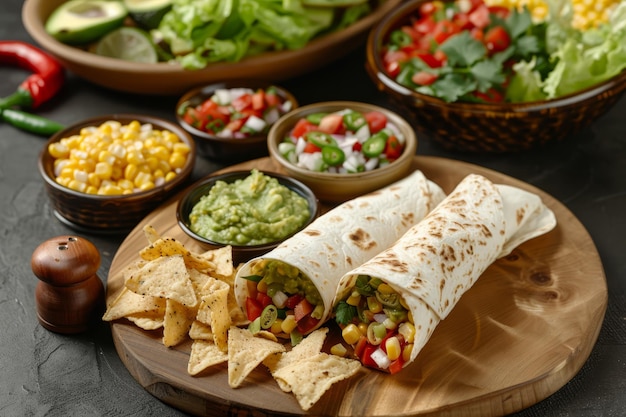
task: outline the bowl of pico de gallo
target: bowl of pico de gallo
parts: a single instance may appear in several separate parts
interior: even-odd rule
[[[194,138],[199,155],[216,161],[232,163],[268,155],[267,135],[271,126],[282,116],[298,107],[298,102],[294,95],[284,88],[262,80],[233,80],[194,88],[180,98],[176,107],[176,117],[180,125]]]
[[[542,9],[531,10],[516,0],[451,0],[445,1],[409,0],[383,17],[370,32],[367,43],[366,69],[377,88],[408,113],[415,123],[416,130],[448,149],[471,152],[516,152],[538,147],[552,141],[562,140],[586,128],[609,109],[626,91],[626,0],[609,0],[601,14],[595,8],[585,15],[587,8],[581,0],[544,0]]]
[[[279,119],[272,127],[268,135],[267,145],[271,158],[290,176],[309,186],[320,200],[329,203],[339,203],[381,188],[403,177],[409,173],[416,152],[418,140],[412,127],[402,116],[385,108],[366,103],[347,101],[330,101],[306,105],[290,112]]]

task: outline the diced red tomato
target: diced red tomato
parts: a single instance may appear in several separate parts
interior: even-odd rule
[[[354,354],[359,358],[361,358],[363,354],[364,350],[368,343],[367,341],[367,337],[363,336],[360,336],[359,340],[357,342],[354,347]]]
[[[480,28],[472,28],[470,31],[470,35],[475,39],[481,42],[483,42],[484,38],[484,33],[482,29]]]
[[[256,300],[259,304],[261,308],[264,308],[271,304],[272,304],[272,298],[265,293],[259,291],[257,294]]]
[[[322,149],[310,142],[307,142],[304,149],[303,150],[304,153],[314,153],[322,151],[320,150]]]
[[[315,328],[319,322],[320,321],[314,318],[309,314],[302,318],[301,320],[297,321],[297,327],[299,331],[303,334],[305,334],[309,332]]]
[[[442,66],[444,62],[439,59],[434,55],[436,54],[426,53],[421,53],[416,55],[418,57],[428,65],[429,67],[434,68],[438,68]]]
[[[486,102],[491,103],[499,103],[504,101],[504,97],[502,93],[497,90],[493,88],[490,89],[484,93],[477,91],[473,93],[476,97]]]
[[[491,14],[495,15],[502,19],[506,19],[509,15],[510,14],[510,10],[508,7],[504,6],[497,6],[493,5],[495,6],[489,6],[488,9],[490,13]]]
[[[360,152],[362,149],[362,144],[358,141],[354,143],[352,149],[357,152]]]
[[[240,119],[236,119],[232,120],[226,125],[225,129],[230,130],[228,131],[234,132],[239,131],[245,123],[245,119],[241,118]]]
[[[313,311],[313,305],[305,299],[302,299],[294,308],[294,312],[295,320],[298,322]]]
[[[364,116],[367,122],[369,127],[370,133],[375,133],[383,129],[387,124],[387,118],[382,112],[373,111],[365,114]]]
[[[235,110],[240,112],[245,109],[251,106],[252,102],[252,95],[250,94],[244,94],[232,100],[231,104]]]
[[[184,115],[183,116],[183,120],[190,125],[198,128],[197,123],[198,125],[199,118],[200,118],[198,110],[192,107],[188,107],[185,111]]]
[[[247,317],[249,321],[253,321],[261,315],[263,309],[259,303],[254,299],[250,297],[247,297],[246,302],[246,309]]]
[[[292,137],[298,138],[304,136],[308,132],[317,129],[317,126],[306,119],[302,118],[297,121],[291,134]]]
[[[252,96],[251,101],[252,109],[259,111],[263,111],[266,107],[265,100],[265,93],[263,89],[258,89]]]
[[[282,104],[282,100],[280,96],[274,92],[270,91],[265,93],[265,100],[268,107],[274,107],[278,106]]]
[[[404,363],[404,362],[400,356],[399,358],[391,362],[389,367],[388,369],[391,374],[393,374],[397,373],[402,370]]]
[[[428,1],[419,6],[419,14],[423,16],[431,15],[435,13],[439,8],[439,6],[433,2]]]
[[[421,34],[425,34],[432,33],[436,27],[436,23],[435,19],[431,16],[426,16],[419,19],[414,22],[413,27],[417,33]]]
[[[435,82],[438,77],[437,74],[425,71],[420,71],[416,73],[411,77],[411,78],[414,83],[416,84],[425,86],[430,85]]]
[[[294,309],[297,304],[304,298],[302,295],[298,294],[294,294],[294,295],[289,296],[285,304],[285,307],[289,309]]]
[[[502,26],[498,25],[488,30],[484,37],[484,43],[487,48],[491,53],[495,53],[500,52],[506,50],[510,46],[511,42],[510,36],[507,32]]]
[[[385,150],[384,152],[388,159],[397,159],[401,154],[403,149],[403,145],[399,141],[396,136],[392,135],[387,140]]]
[[[219,106],[215,101],[211,100],[206,100],[199,106],[198,111],[202,113],[206,113],[213,110],[217,110]]]
[[[481,4],[468,15],[469,21],[476,27],[481,29],[486,27],[490,23],[489,10],[485,4]]]
[[[450,20],[445,19],[436,23],[436,25],[432,32],[434,40],[439,44],[443,43],[450,37],[460,32],[460,29]]]
[[[378,346],[370,345],[372,344],[367,344],[364,349],[361,358],[361,363],[365,366],[378,369],[378,365],[376,363],[371,357],[372,353],[378,349]]]
[[[469,16],[467,13],[459,12],[453,18],[453,22],[462,30],[467,30],[472,28],[473,26],[472,22],[470,21]]]
[[[341,115],[332,113],[334,114],[329,114],[323,117],[320,121],[318,128],[322,131],[330,134],[341,133],[343,126],[343,118]]]

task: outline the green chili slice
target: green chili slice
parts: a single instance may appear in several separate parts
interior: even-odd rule
[[[313,113],[306,116],[306,120],[316,125],[319,125],[322,118],[328,114],[328,113],[323,112],[319,112],[317,113]]]
[[[356,131],[366,124],[367,122],[364,116],[359,112],[354,111],[344,114],[343,119],[344,124],[345,124],[347,129],[354,132]]]
[[[368,157],[375,157],[379,155],[384,151],[388,135],[382,131],[375,134],[368,139],[363,143],[362,150],[363,154]]]
[[[305,133],[305,140],[322,149],[324,146],[337,146],[336,140],[329,134],[323,132],[315,131]]]
[[[266,329],[270,328],[277,318],[278,316],[278,311],[277,307],[271,304],[266,306],[262,312],[260,316],[260,325],[261,329]]]
[[[322,149],[322,158],[324,162],[330,166],[337,166],[342,164],[345,160],[345,153],[339,148],[335,146],[323,146]]]

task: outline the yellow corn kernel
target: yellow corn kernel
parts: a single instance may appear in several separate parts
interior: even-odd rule
[[[164,178],[165,182],[167,182],[172,180],[178,175],[173,171],[171,171],[167,173]]]
[[[59,142],[54,142],[49,145],[48,150],[48,151],[53,158],[65,158],[69,157],[69,152],[70,152],[69,148],[65,145]]]
[[[173,144],[172,150],[173,152],[177,152],[184,155],[187,155],[191,150],[190,146],[187,143],[183,142],[177,142]],[[178,139],[177,135],[172,135],[176,138],[177,141]]]
[[[414,341],[416,332],[415,327],[412,323],[406,322],[404,322],[399,325],[398,329],[398,333],[403,336],[404,340],[408,343],[413,343]]]
[[[126,156],[126,160],[128,164],[133,164],[137,166],[139,166],[145,163],[145,159],[142,153],[138,151],[134,150],[130,150],[127,154]]]
[[[289,334],[296,328],[297,324],[296,320],[294,315],[288,314],[285,318],[281,324],[281,329],[284,333]]]
[[[98,191],[99,196],[100,195],[118,195],[122,194],[123,191],[119,186],[115,185],[103,185],[105,186],[100,187]]]
[[[257,291],[264,293],[267,293],[267,284],[265,280],[261,279],[257,284]]]
[[[367,335],[368,324],[363,322],[359,322],[357,326],[360,332],[363,336]]]
[[[55,179],[57,183],[63,186],[68,187],[68,185],[71,180],[71,178],[67,177],[58,177]]]
[[[341,343],[337,343],[330,348],[330,353],[337,356],[342,357],[346,356],[347,352],[347,351],[346,347],[342,344]]]
[[[351,345],[355,344],[359,339],[362,335],[362,334],[356,325],[351,323],[346,326],[342,331],[342,336],[345,342]]]
[[[91,185],[88,185],[85,191],[84,192],[88,194],[97,194],[98,190],[99,189]]]
[[[377,291],[383,294],[391,294],[395,293],[395,291],[392,287],[387,284],[383,283],[382,283],[378,286]]]
[[[170,152],[169,151],[165,146],[161,145],[160,145],[151,150],[151,155],[160,160],[169,160],[170,156]]]
[[[283,333],[282,332],[282,324],[284,320],[279,318],[277,318],[272,324],[270,328],[270,331],[275,334]]]
[[[138,188],[142,191],[146,191],[155,188],[155,183],[151,181],[150,181],[142,183]]]
[[[134,180],[134,184],[138,187],[140,187],[144,184],[147,183],[152,182],[152,175],[148,173],[144,172],[139,172],[136,176]]]
[[[401,345],[399,340],[396,336],[392,336],[387,339],[385,343],[386,351],[388,358],[393,361],[397,359],[401,356],[402,352]]]
[[[173,152],[170,156],[168,161],[170,166],[174,169],[176,169],[183,168],[186,163],[187,159],[187,157],[181,153],[179,152]]]
[[[414,345],[413,343],[409,343],[408,345],[407,343],[402,351],[402,358],[404,362],[406,362],[410,360],[411,355]]]
[[[134,180],[139,170],[136,164],[127,164],[124,170],[124,178],[127,180],[134,181]]]
[[[379,313],[383,311],[383,308],[382,303],[380,303],[376,297],[372,296],[368,297],[367,298],[367,302],[368,308],[373,314]]]
[[[360,302],[361,296],[358,292],[354,291],[346,300],[346,303],[353,306],[358,306]]]
[[[156,169],[160,169],[161,170],[165,173],[172,171],[172,169],[168,162],[164,160],[160,160],[159,159],[158,164]]]
[[[65,166],[67,167],[62,168],[58,175],[59,177],[68,178],[73,178],[74,176],[74,172],[75,168],[73,167]]]
[[[129,190],[132,192],[134,189],[134,182],[127,179],[120,179],[117,184],[121,188],[125,191]]]
[[[98,162],[96,165],[95,170],[95,174],[102,179],[110,179],[112,176],[113,171],[113,167],[112,165],[105,162]]]
[[[89,180],[89,177],[87,172],[82,170],[77,169],[73,171],[73,176],[76,181],[87,184]]]
[[[148,156],[145,160],[145,165],[149,170],[153,171],[157,169],[162,168],[160,164],[161,160],[154,156]]]
[[[84,182],[79,181],[75,180],[70,180],[67,186],[71,189],[76,191],[83,192],[86,190],[87,186],[88,185]]]

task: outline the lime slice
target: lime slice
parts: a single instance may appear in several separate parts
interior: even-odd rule
[[[104,36],[98,43],[96,47],[96,53],[100,55],[129,61],[145,63],[156,63],[158,60],[156,49],[147,32],[137,28],[131,27],[121,27]]]

